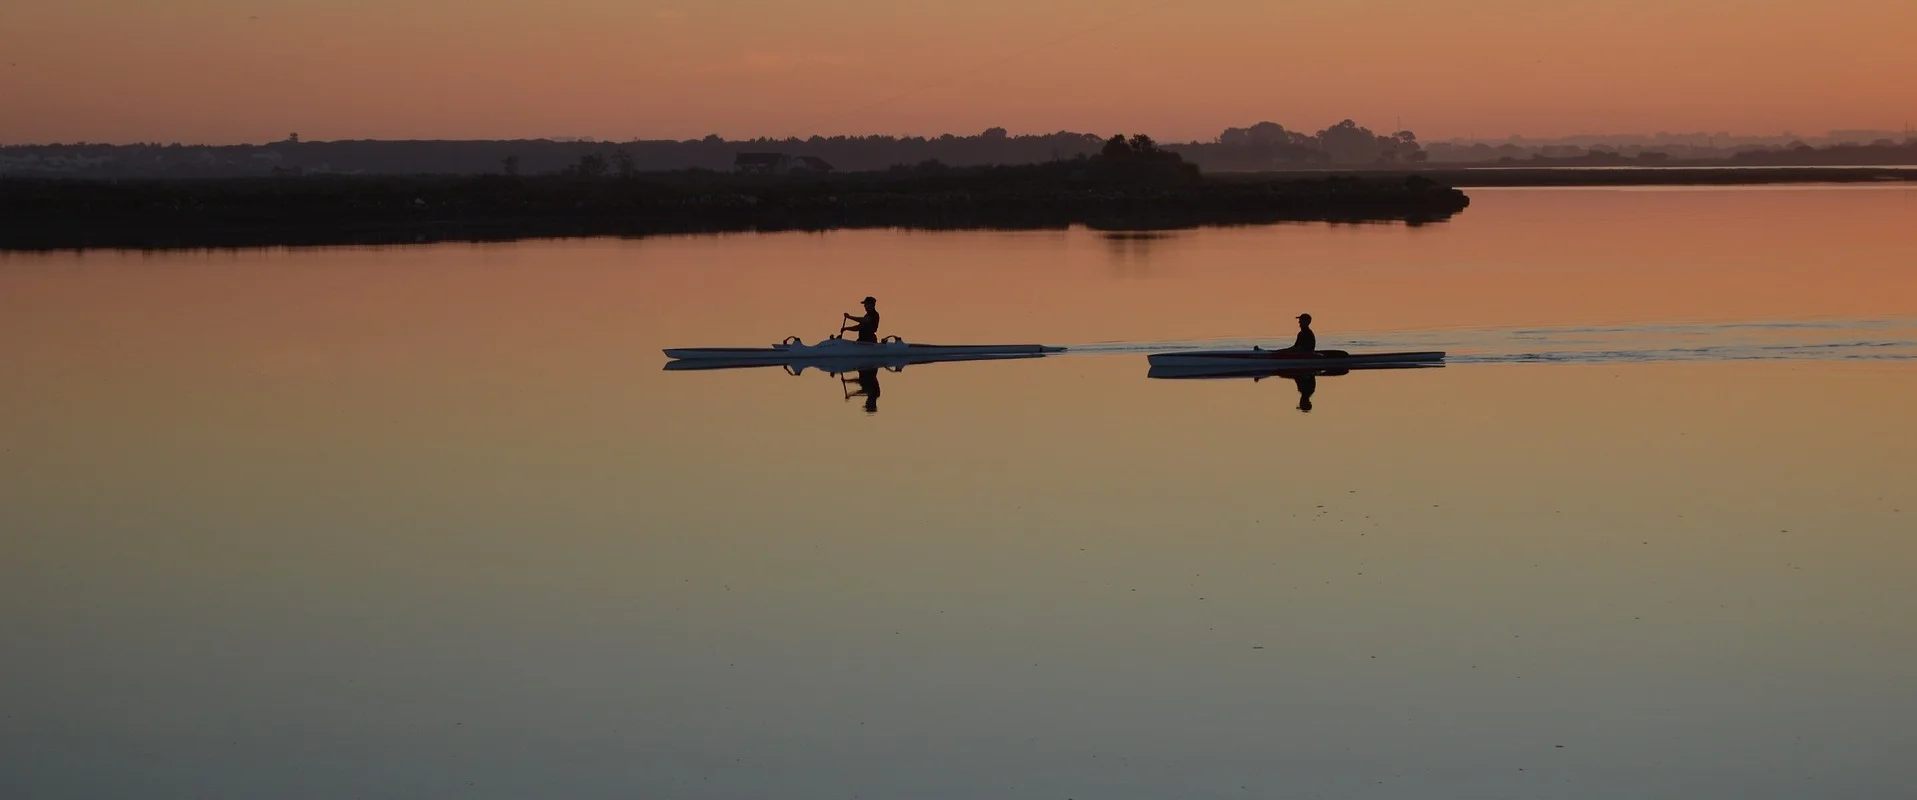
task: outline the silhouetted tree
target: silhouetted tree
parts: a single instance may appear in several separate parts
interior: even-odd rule
[[[581,156],[575,164],[567,170],[568,174],[579,177],[592,178],[604,177],[608,168],[606,157],[596,153],[589,153]]]
[[[640,172],[631,154],[622,148],[613,152],[612,162],[615,172],[621,179],[630,179],[637,176]]]
[[[1330,155],[1333,161],[1341,163],[1366,163],[1378,160],[1383,149],[1376,136],[1370,131],[1357,125],[1353,120],[1346,119],[1318,133],[1317,138],[1323,151]]]
[[[1294,135],[1279,124],[1267,121],[1262,121],[1248,128],[1247,134],[1252,144],[1267,145],[1290,144]]]
[[[519,175],[520,165],[520,158],[516,155],[508,155],[501,161],[503,174],[510,176],[515,176]]]

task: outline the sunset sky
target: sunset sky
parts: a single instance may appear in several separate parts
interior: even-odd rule
[[[1907,42],[1917,23],[1913,0],[1604,0],[1576,3],[1529,0],[1352,0],[1308,3],[1255,0],[427,0],[10,0],[0,4],[0,144],[67,141],[229,143],[301,138],[668,138],[955,132],[1139,131],[1167,140],[1209,139],[1224,127],[1266,120],[1311,131],[1348,117],[1380,130],[1402,123],[1425,139],[1685,131],[1818,134],[1831,129],[1898,129],[1917,118],[1917,62]]]

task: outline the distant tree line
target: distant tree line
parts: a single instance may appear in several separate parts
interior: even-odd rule
[[[1486,164],[1529,166],[1631,166],[1654,165],[1695,166],[1894,166],[1917,164],[1917,139],[1873,138],[1867,142],[1838,140],[1817,145],[1790,139],[1773,143],[1732,142],[1702,143],[1669,137],[1670,141],[1629,141],[1569,143],[1534,143],[1438,142],[1425,145],[1430,163],[1455,165]]]
[[[1081,153],[1069,159],[1056,159],[1034,164],[953,166],[933,158],[913,165],[893,165],[885,173],[892,177],[950,179],[965,176],[1017,184],[1022,181],[1057,182],[1082,186],[1095,184],[1177,186],[1197,183],[1201,177],[1200,169],[1175,152],[1162,147],[1147,135],[1137,134],[1128,137],[1121,134],[1109,138],[1092,154]]]
[[[1378,134],[1347,119],[1313,134],[1290,130],[1268,120],[1245,128],[1228,128],[1213,143],[1184,145],[1178,150],[1207,169],[1222,170],[1256,170],[1300,166],[1406,166],[1423,163],[1427,157],[1413,132],[1405,129],[1388,135]]]
[[[953,167],[1046,163],[1102,154],[1111,138],[1097,134],[1069,132],[1015,136],[996,126],[972,136],[824,136],[727,140],[714,135],[692,140],[640,140],[620,143],[537,140],[309,141],[292,136],[270,144],[237,146],[65,144],[0,147],[0,174],[33,176],[194,178],[318,174],[481,174],[609,176],[686,169],[731,170],[740,153],[779,153],[823,159],[838,171],[872,171],[933,161]],[[1269,169],[1302,164],[1360,166],[1416,163],[1421,156],[1414,134],[1376,135],[1348,120],[1314,134],[1296,133],[1270,122],[1228,130],[1211,142],[1160,144],[1143,137],[1152,152],[1179,156],[1187,163],[1208,170]],[[1141,141],[1136,135],[1125,140],[1129,147]]]
[[[877,171],[934,163],[948,167],[1036,164],[1109,154],[1112,137],[1067,131],[1013,136],[1001,127],[970,136],[852,136],[735,140],[711,136],[690,140],[644,140],[619,143],[536,140],[307,141],[294,136],[271,144],[234,146],[63,144],[0,147],[0,176],[99,178],[214,178],[247,176],[481,174],[613,177],[686,169],[731,171],[740,153],[777,153],[822,159],[839,172]],[[1881,141],[1814,148],[1797,143],[1784,147],[1749,147],[1711,159],[1634,147],[1558,147],[1536,148],[1438,145],[1428,150],[1409,129],[1382,135],[1347,119],[1311,134],[1268,121],[1224,130],[1211,141],[1162,144],[1143,136],[1121,137],[1129,150],[1148,142],[1147,152],[1176,156],[1186,165],[1211,172],[1330,168],[1411,168],[1437,160],[1456,163],[1510,163],[1510,159],[1573,159],[1586,164],[1917,164],[1917,142]],[[1157,156],[1141,155],[1132,160],[1145,163]]]
[[[1775,166],[1780,165],[1825,165],[1884,164],[1908,165],[1917,164],[1917,139],[1909,139],[1901,143],[1888,139],[1879,139],[1869,144],[1841,143],[1824,147],[1813,147],[1802,142],[1794,142],[1783,148],[1746,149],[1737,153],[1733,158],[1738,164]]]

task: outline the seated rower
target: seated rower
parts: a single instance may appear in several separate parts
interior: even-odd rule
[[[856,341],[866,343],[878,343],[878,337],[877,332],[880,320],[880,316],[876,309],[876,301],[874,297],[869,296],[864,298],[862,302],[865,313],[861,316],[856,317],[850,314],[844,314],[844,319],[854,324],[848,325],[842,325],[841,333],[851,330],[858,333]]]
[[[1311,330],[1310,325],[1312,319],[1309,313],[1298,315],[1299,332],[1292,346],[1267,352],[1307,355],[1316,355],[1315,333]],[[1254,350],[1262,350],[1262,347],[1254,346]]]

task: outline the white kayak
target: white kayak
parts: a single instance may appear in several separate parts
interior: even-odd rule
[[[1440,351],[1353,354],[1342,351],[1318,351],[1309,355],[1293,351],[1253,349],[1192,351],[1152,354],[1148,356],[1150,366],[1158,367],[1264,370],[1299,369],[1306,370],[1344,369],[1369,366],[1441,363],[1446,354]]]
[[[668,358],[684,360],[728,360],[772,363],[832,359],[908,359],[912,361],[1036,354],[1059,352],[1065,348],[1031,344],[968,345],[935,345],[904,342],[895,338],[876,343],[862,342],[834,337],[809,345],[796,337],[789,337],[785,342],[762,348],[676,348],[663,351]]]

